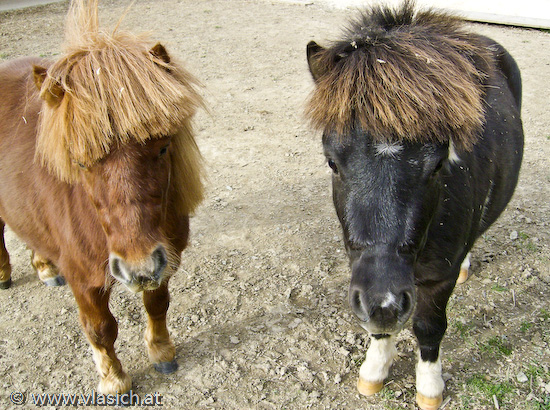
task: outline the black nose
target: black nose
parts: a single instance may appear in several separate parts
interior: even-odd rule
[[[378,328],[382,328],[390,330],[394,328],[398,323],[403,324],[412,313],[414,296],[412,291],[405,290],[394,293],[389,291],[385,293],[373,293],[369,294],[364,288],[353,284],[350,289],[349,299],[352,310],[361,322],[370,322]]]

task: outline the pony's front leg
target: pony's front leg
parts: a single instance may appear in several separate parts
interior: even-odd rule
[[[442,376],[442,369],[440,355],[440,344],[447,327],[446,306],[455,284],[455,279],[428,286],[424,285],[418,285],[417,290],[418,295],[416,312],[413,321],[413,329],[419,345],[419,350],[416,374],[417,404],[423,410],[437,410],[442,402],[442,396],[445,385]]]
[[[395,335],[371,335],[371,339],[369,347],[366,354],[366,358],[361,366],[357,386],[359,392],[367,397],[380,391],[383,387],[383,382],[388,377],[390,366],[397,355],[397,351],[395,345]]]
[[[0,289],[8,289],[11,285],[11,267],[10,262],[9,255],[5,246],[4,234],[4,230],[5,224],[0,218]]]
[[[116,355],[114,348],[114,343],[117,337],[118,329],[117,323],[110,311],[108,305],[110,291],[102,287],[94,287],[82,288],[78,286],[71,286],[80,310],[80,318],[84,331],[93,350],[93,356],[100,378],[98,389],[99,393],[108,394],[125,393],[131,389],[131,379],[123,370],[120,362]],[[85,286],[79,283],[78,285]]]
[[[154,291],[143,291],[143,301],[148,314],[148,322],[144,337],[149,357],[155,369],[161,373],[166,374],[173,373],[178,369],[178,365],[175,359],[175,347],[169,335],[166,323],[166,316],[169,305],[169,293],[166,280],[162,285]]]

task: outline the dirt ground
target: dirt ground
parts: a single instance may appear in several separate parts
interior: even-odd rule
[[[201,112],[196,121],[198,140],[208,166],[208,196],[192,221],[192,239],[178,274],[171,281],[172,303],[168,318],[181,368],[168,377],[156,373],[148,361],[142,338],[146,319],[140,296],[130,294],[119,285],[113,292],[111,307],[120,324],[117,351],[139,394],[160,392],[165,408],[194,409],[414,409],[414,378],[415,342],[409,327],[400,334],[398,345],[400,354],[383,391],[370,399],[358,395],[355,384],[369,339],[355,321],[347,304],[349,270],[330,196],[330,173],[322,154],[320,135],[311,131],[302,116],[304,99],[313,87],[305,60],[305,46],[312,38],[322,43],[336,36],[349,11],[331,9],[321,4],[238,0],[138,0],[122,24],[134,30],[149,30],[202,81],[210,113]],[[550,409],[550,116],[547,109],[550,92],[550,32],[470,23],[471,30],[492,37],[505,46],[517,60],[523,74],[523,119],[527,141],[519,186],[506,212],[474,248],[471,280],[456,289],[449,306],[449,329],[442,345],[446,409]],[[9,393],[90,393],[98,381],[90,350],[79,325],[77,308],[69,288],[46,288],[34,274],[30,264],[30,251],[9,230],[6,235],[12,262],[14,285],[0,294],[0,408],[18,408],[10,402]],[[67,1],[50,5],[0,13],[0,58],[4,60],[26,55],[55,56],[60,52]],[[104,25],[113,25],[130,1],[102,1],[101,15]],[[34,408],[29,399],[25,408]]]

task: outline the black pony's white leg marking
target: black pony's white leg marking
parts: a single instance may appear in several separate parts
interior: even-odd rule
[[[419,345],[419,356],[416,371],[417,403],[421,410],[436,410],[441,404],[444,384],[441,373],[440,344],[447,327],[446,310],[447,302],[456,283],[451,276],[447,281],[425,285],[420,283],[417,287],[417,306],[415,315],[413,319],[413,329]]]
[[[467,280],[469,275],[470,261],[471,253],[469,252],[466,256],[464,260],[461,265],[460,270],[459,276],[456,283],[459,284],[463,283]]]
[[[441,404],[443,391],[445,386],[442,376],[442,367],[439,353],[436,362],[422,360],[420,352],[419,354],[416,371],[417,405],[423,410],[437,410]]]
[[[358,383],[357,387],[360,393],[366,396],[369,396],[376,393],[382,389],[384,380],[388,377],[390,367],[394,359],[397,355],[397,351],[395,345],[395,335],[383,335],[382,337],[378,335],[372,335],[370,344],[366,354],[366,358],[360,369]]]

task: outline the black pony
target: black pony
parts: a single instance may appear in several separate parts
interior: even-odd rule
[[[323,130],[324,152],[333,171],[333,200],[343,231],[352,273],[348,300],[362,327],[372,334],[371,342],[359,374],[358,389],[367,396],[380,390],[396,352],[394,339],[411,315],[420,351],[416,375],[417,401],[421,409],[435,409],[441,404],[444,385],[441,375],[440,344],[447,326],[446,306],[461,271],[467,275],[469,252],[475,241],[496,219],[510,200],[517,182],[523,151],[523,134],[520,116],[521,98],[521,80],[517,64],[504,48],[491,39],[464,31],[462,21],[454,17],[432,11],[416,12],[412,3],[407,1],[396,10],[380,7],[369,9],[352,22],[342,39],[326,49],[311,41],[307,48],[308,64],[316,85],[307,106],[307,114],[315,127]]]

